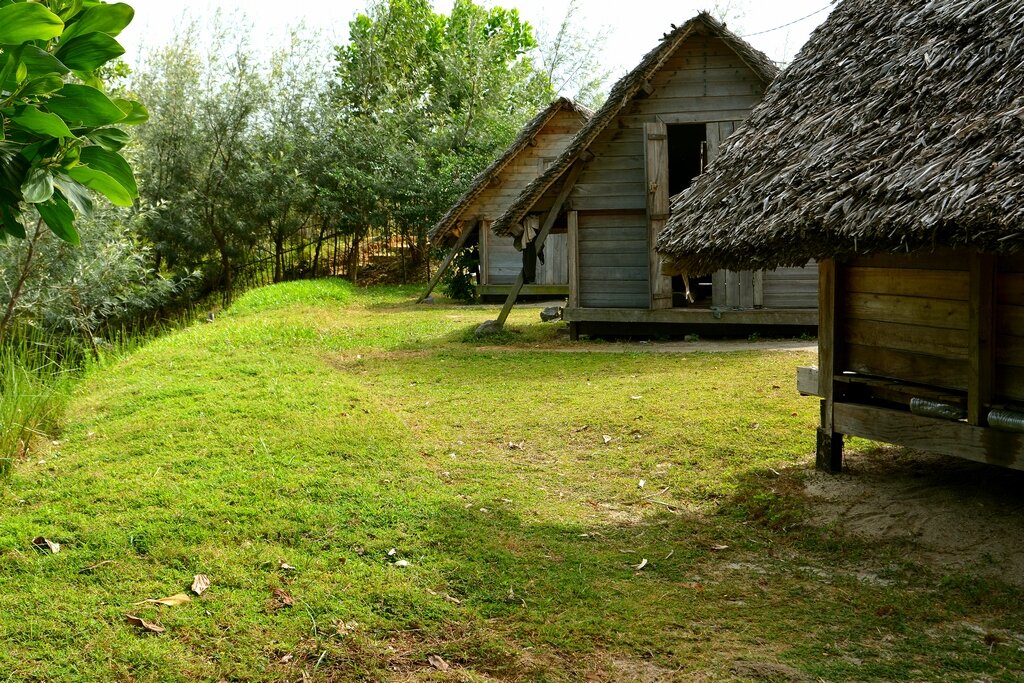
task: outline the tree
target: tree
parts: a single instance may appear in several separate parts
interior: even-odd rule
[[[537,47],[538,61],[553,91],[571,98],[583,105],[596,110],[604,100],[603,88],[610,75],[610,71],[601,65],[601,58],[608,33],[607,26],[594,34],[588,33],[580,24],[580,6],[576,0],[570,0],[562,20],[555,32],[541,31]]]
[[[7,0],[0,3],[0,228],[4,237],[26,238],[25,216],[37,217],[37,227],[43,223],[65,241],[77,244],[80,240],[74,225],[75,210],[87,215],[92,207],[89,189],[98,192],[116,205],[130,206],[139,194],[131,168],[119,152],[130,138],[119,126],[142,123],[148,114],[140,103],[105,95],[97,72],[125,52],[115,37],[132,21],[134,10],[124,3],[108,4],[94,0],[51,0],[47,3]]]

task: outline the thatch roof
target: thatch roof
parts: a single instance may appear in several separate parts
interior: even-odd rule
[[[899,252],[965,246],[986,250],[1020,250],[1024,241],[1024,0],[845,0],[813,35],[788,69],[776,80],[745,126],[728,139],[722,154],[691,187],[672,200],[673,215],[657,243],[670,271],[707,272],[722,268],[772,268],[856,253]]]
[[[772,82],[779,70],[767,56],[754,48],[706,12],[702,12],[695,17],[664,35],[659,45],[647,54],[635,68],[616,83],[604,104],[572,141],[564,152],[543,174],[533,181],[494,223],[493,230],[500,235],[515,235],[521,231],[519,224],[533,206],[544,194],[594,142],[600,133],[608,127],[685,40],[702,26],[728,45],[766,84]]]
[[[511,145],[493,162],[475,177],[470,186],[428,234],[431,242],[444,241],[456,227],[464,212],[481,193],[486,190],[491,180],[499,174],[534,140],[544,127],[561,111],[567,111],[579,113],[587,120],[594,114],[591,110],[564,97],[559,97],[525,125]]]

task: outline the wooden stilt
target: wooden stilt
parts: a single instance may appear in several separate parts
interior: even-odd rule
[[[841,372],[838,349],[838,312],[836,306],[838,300],[837,293],[838,266],[834,260],[819,262],[819,330],[818,334],[819,362],[818,376],[819,382],[819,393],[823,398],[821,405],[821,426],[817,432],[817,450],[816,465],[818,469],[831,473],[841,473],[843,460],[843,436],[835,431],[833,406],[836,399],[836,384],[834,380],[837,369]]]

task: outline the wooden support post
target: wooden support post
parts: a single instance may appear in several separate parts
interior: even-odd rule
[[[431,280],[425,292],[417,299],[416,303],[422,303],[429,296],[451,264],[458,252],[464,247],[472,233],[476,231],[480,222],[475,222],[472,227],[463,231],[453,248],[449,252],[444,259]]]
[[[583,162],[577,161],[568,172],[566,179],[560,192],[548,213],[535,240],[538,253],[543,245],[575,184],[576,180],[583,168]],[[478,329],[478,333],[489,332],[495,332],[502,329],[524,285],[525,273],[521,269],[519,274],[496,321],[491,324],[486,322]]]
[[[762,308],[764,304],[764,270],[759,270],[753,272],[753,304],[754,308]]]
[[[673,299],[671,278],[661,272],[662,259],[655,249],[657,240],[667,221],[670,212],[669,195],[669,161],[667,125],[659,122],[649,122],[644,124],[645,138],[645,157],[647,192],[647,207],[649,263],[650,307],[653,311],[672,308]]]
[[[993,377],[995,370],[995,310],[997,279],[996,275],[997,263],[995,255],[972,251],[970,259],[970,289],[968,301],[969,315],[969,334],[968,341],[969,373],[967,399],[969,425],[987,426],[987,411],[992,402],[993,386]]]
[[[569,211],[567,215],[567,247],[568,269],[568,283],[569,289],[568,304],[569,308],[578,308],[580,304],[579,299],[579,238],[578,211]]]
[[[817,432],[817,449],[816,464],[818,469],[837,474],[842,468],[843,450],[843,435],[835,431],[834,408],[837,387],[834,378],[837,371],[841,372],[838,349],[841,338],[839,328],[839,312],[836,305],[841,294],[839,279],[839,267],[833,258],[819,263],[819,319],[818,336],[819,358],[819,394],[823,399],[821,403],[821,425]]]
[[[491,284],[490,277],[490,267],[491,243],[492,239],[491,228],[492,221],[481,221],[479,229],[480,231],[479,248],[480,254],[480,285],[487,285]]]

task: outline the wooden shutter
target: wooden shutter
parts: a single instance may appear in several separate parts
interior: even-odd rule
[[[671,278],[663,275],[661,271],[661,259],[655,250],[656,242],[669,216],[669,190],[668,137],[666,124],[661,122],[644,123],[645,139],[645,160],[647,191],[647,211],[649,235],[649,273],[651,298],[650,305],[651,309],[663,309],[672,307],[672,293]]]

